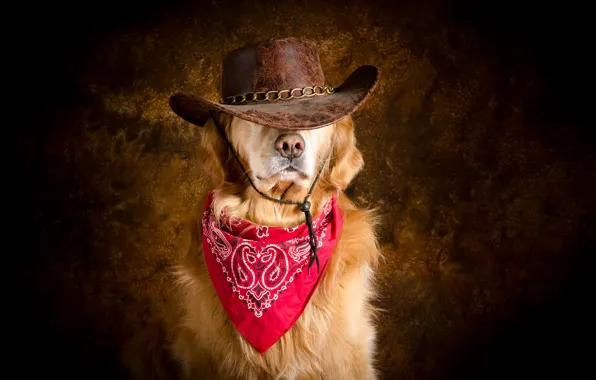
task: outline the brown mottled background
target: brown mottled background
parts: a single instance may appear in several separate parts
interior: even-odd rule
[[[3,245],[5,289],[5,347],[10,353],[6,370],[15,370],[18,378],[36,378],[40,375],[84,379],[121,379],[127,375],[119,360],[123,342],[159,316],[169,283],[166,270],[180,258],[178,249],[185,216],[193,212],[206,185],[195,148],[201,131],[177,119],[167,106],[168,95],[179,90],[192,90],[217,100],[222,53],[262,37],[305,36],[317,42],[329,82],[337,85],[360,64],[377,64],[384,72],[378,91],[356,116],[357,136],[367,164],[349,192],[360,205],[378,207],[385,218],[380,235],[388,258],[379,270],[380,306],[387,311],[380,317],[378,366],[386,379],[469,379],[536,378],[549,374],[570,380],[592,367],[594,352],[594,248],[596,244],[594,94],[591,30],[587,8],[574,1],[550,3],[443,1],[396,2],[354,1],[196,1],[191,4],[107,0],[66,5],[25,3],[5,11],[5,78],[4,127],[9,143],[3,187],[8,191]]]

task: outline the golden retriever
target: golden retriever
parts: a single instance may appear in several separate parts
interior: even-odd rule
[[[353,121],[349,116],[334,124],[317,129],[294,131],[301,139],[303,153],[292,168],[285,167],[273,144],[280,134],[289,132],[258,125],[220,112],[217,117],[248,173],[243,173],[211,119],[202,130],[201,147],[204,151],[204,170],[211,175],[215,192],[215,216],[224,208],[229,215],[263,225],[290,227],[304,223],[304,214],[294,205],[284,205],[265,199],[250,186],[245,176],[250,176],[258,189],[278,198],[302,201],[321,164],[329,157],[310,199],[313,217],[317,216],[321,207],[335,194],[344,220],[344,225],[336,247],[318,288],[294,326],[262,356],[242,337],[229,320],[213,287],[202,252],[200,221],[202,208],[198,211],[187,256],[176,272],[177,297],[175,318],[170,323],[171,342],[170,349],[184,379],[375,379],[377,375],[374,366],[375,341],[374,310],[371,301],[374,296],[373,273],[380,256],[375,233],[375,217],[372,211],[358,209],[343,192],[363,165],[362,155],[356,146]]]

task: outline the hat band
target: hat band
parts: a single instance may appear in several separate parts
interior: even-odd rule
[[[325,85],[323,86],[310,86],[302,88],[295,88],[291,90],[277,90],[254,92],[249,92],[242,94],[226,97],[226,104],[239,104],[249,102],[263,102],[279,100],[284,100],[297,99],[306,97],[321,96],[335,93],[335,89],[331,86]]]

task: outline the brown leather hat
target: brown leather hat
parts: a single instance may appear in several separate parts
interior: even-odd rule
[[[246,120],[265,126],[283,129],[313,129],[333,123],[352,113],[364,102],[375,87],[379,76],[379,70],[374,66],[360,66],[336,89],[326,83],[315,44],[309,40],[293,38],[264,40],[235,50],[226,55],[223,63],[222,86],[223,101],[216,103],[190,93],[176,93],[170,99],[170,105],[174,112],[186,121],[201,126],[210,118],[209,111],[222,111]]]

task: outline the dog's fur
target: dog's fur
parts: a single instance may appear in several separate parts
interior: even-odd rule
[[[373,363],[375,347],[374,309],[369,302],[374,295],[372,276],[380,255],[375,236],[375,220],[372,212],[357,209],[343,192],[363,165],[362,156],[356,146],[352,118],[347,117],[332,125],[310,131],[298,131],[312,149],[304,153],[303,176],[279,174],[260,180],[258,170],[271,172],[271,162],[257,162],[274,158],[273,141],[282,131],[257,125],[220,113],[219,119],[248,173],[243,173],[211,119],[202,130],[201,146],[204,151],[206,173],[211,174],[216,193],[215,216],[224,206],[231,215],[259,224],[289,227],[304,223],[304,215],[296,206],[278,204],[263,198],[252,189],[245,176],[250,175],[258,188],[278,198],[288,188],[284,199],[303,200],[321,162],[328,157],[320,179],[310,199],[315,217],[321,206],[333,195],[337,196],[344,223],[341,235],[321,283],[301,316],[291,330],[261,356],[235,329],[229,320],[214,290],[203,257],[199,222],[203,209],[198,211],[187,256],[177,272],[177,316],[168,327],[172,336],[170,349],[179,364],[183,379],[376,379]]]

